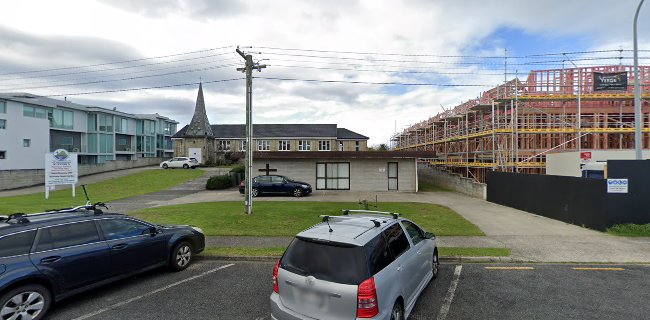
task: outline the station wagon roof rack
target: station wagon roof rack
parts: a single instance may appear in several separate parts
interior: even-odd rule
[[[346,210],[342,210],[344,216],[348,216],[352,213],[357,214],[365,214],[382,215],[386,215],[390,216],[394,219],[398,219],[401,215],[399,213],[391,212],[376,211],[366,210],[352,210],[344,209]]]
[[[322,218],[322,222],[325,222],[329,224],[329,221],[333,221],[331,220],[333,219],[343,220],[354,219],[354,217],[343,215],[345,216],[336,216],[324,215],[319,216]],[[380,225],[381,225],[379,221],[373,219],[369,220],[372,221],[375,227],[380,227]]]

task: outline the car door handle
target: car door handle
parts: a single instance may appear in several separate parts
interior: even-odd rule
[[[63,257],[59,256],[48,256],[50,257],[46,257],[42,259],[41,258],[41,263],[44,264],[48,264],[53,263],[58,261]]]
[[[417,251],[417,254],[420,255],[421,253],[421,251]]]
[[[397,269],[398,273],[399,272],[402,270],[402,266],[399,266]]]
[[[127,247],[129,245],[125,243],[120,243],[122,244],[119,244],[112,246],[112,249],[117,250],[123,249]]]

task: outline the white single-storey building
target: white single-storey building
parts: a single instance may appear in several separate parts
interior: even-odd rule
[[[417,192],[418,188],[417,169],[417,158],[433,158],[432,152],[380,151],[366,151],[362,152],[348,151],[312,152],[289,151],[287,152],[255,152],[253,156],[253,176],[275,174],[286,176],[294,180],[306,182],[312,185],[314,192],[321,190],[379,191]]]

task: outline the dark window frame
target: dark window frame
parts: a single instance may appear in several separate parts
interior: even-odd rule
[[[388,162],[387,165],[387,171],[386,169],[387,175],[387,183],[388,183],[387,187],[389,191],[398,191],[399,189],[399,162]],[[395,164],[396,169],[395,170],[395,177],[391,177],[390,172],[390,166],[391,164]],[[391,189],[390,186],[390,182],[391,180],[395,180],[395,189]]]
[[[6,238],[15,236],[31,232],[34,234],[31,237],[31,242],[30,240],[29,245],[24,247],[25,248],[20,248],[22,253],[18,253],[5,255],[3,255],[0,248],[0,259],[1,259],[20,256],[29,254],[32,250],[36,236],[37,232],[37,229],[32,229],[28,230],[25,230],[12,233],[0,237],[0,241]],[[12,241],[12,245],[14,245],[16,241]],[[18,249],[17,247],[16,250]]]
[[[153,226],[142,221],[131,219],[109,218],[105,218],[107,219],[102,219],[96,220],[98,227],[101,232],[100,234],[104,240],[109,241],[113,241],[117,240],[133,238],[145,236],[150,236],[150,233],[144,233],[148,230]],[[142,225],[146,227],[146,230],[143,230],[139,235],[126,236],[111,238],[109,238],[106,228],[102,224],[103,222],[108,223],[111,221],[125,221]]]
[[[407,233],[402,226],[398,223],[396,223],[382,231],[387,240],[389,249],[395,260],[396,260],[402,255],[408,251],[411,247],[410,242],[407,235],[405,234]],[[394,228],[398,228],[401,232],[401,236],[403,236],[406,241],[406,248],[398,254],[395,254],[394,247],[393,249],[392,244],[395,240],[391,241],[391,239],[388,235],[387,232]]]
[[[407,220],[400,221],[414,246],[421,242],[425,239],[425,233],[418,225],[411,221]],[[419,237],[413,237],[409,231],[409,229],[408,225],[410,225],[414,227],[417,232]],[[416,243],[415,239],[419,239]]]
[[[93,220],[85,220],[81,221],[77,221],[73,222],[42,227],[38,229],[38,232],[34,241],[33,252],[37,253],[64,249],[75,247],[95,244],[100,242],[105,241],[97,223]],[[54,245],[55,241],[52,240],[51,229],[56,227],[67,226],[82,223],[90,223],[92,224],[97,235],[97,240],[89,242],[59,247]],[[42,241],[45,234],[47,232],[51,242],[51,248],[39,249],[40,242]]]
[[[316,182],[316,190],[350,190],[351,186],[351,167],[350,162],[316,162],[316,170],[315,174]],[[347,164],[348,168],[347,177],[327,177],[328,165],[332,164]],[[325,171],[324,169],[325,176],[319,177],[318,172],[318,164],[325,164]],[[348,188],[338,188],[338,180],[348,180]],[[337,179],[337,188],[332,188],[328,187],[328,179]],[[325,188],[320,188],[318,183],[319,179],[323,180],[324,178],[325,184]]]

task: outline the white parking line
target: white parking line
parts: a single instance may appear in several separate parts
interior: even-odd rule
[[[455,294],[455,291],[457,287],[462,268],[462,265],[457,265],[454,272],[454,277],[451,283],[446,296],[444,300],[438,316],[436,320],[444,320],[448,313]]]
[[[132,298],[112,305],[98,310],[94,312],[72,319],[75,320],[81,320],[88,319],[95,316],[100,314],[117,308],[141,299],[155,294],[166,290],[184,283],[197,279],[215,272],[229,267],[234,266],[234,264],[228,264],[202,273],[198,275],[187,278],[150,292]]]

